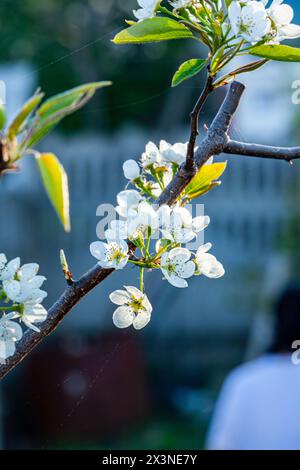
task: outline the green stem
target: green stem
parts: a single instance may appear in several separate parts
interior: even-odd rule
[[[160,257],[161,259],[162,254],[166,253],[165,252],[173,247],[173,244],[169,244],[159,250],[157,253],[150,261],[154,263],[159,260]]]
[[[6,307],[0,307],[0,311],[18,311],[20,310],[20,306],[18,305],[12,305],[14,306]]]
[[[146,256],[149,257],[150,257],[149,251],[151,239],[151,229],[152,228],[148,227],[148,235],[145,247]]]
[[[1,292],[0,293],[0,301],[6,299],[6,297],[7,297],[5,292],[3,291]]]
[[[140,271],[140,291],[143,292],[144,292],[144,268],[141,268]]]
[[[154,178],[158,184],[160,188],[163,191],[164,190],[164,186],[157,173],[157,172],[153,167],[151,170],[151,174]]]
[[[138,266],[144,268],[150,267],[147,265],[149,264],[143,261],[138,261],[130,260],[129,258],[128,262],[135,265],[136,266]]]

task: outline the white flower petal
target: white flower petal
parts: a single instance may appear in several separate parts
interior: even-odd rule
[[[286,4],[282,5],[276,5],[273,7],[271,6],[270,12],[270,16],[273,20],[277,24],[282,26],[287,25],[292,21],[294,16],[294,12],[291,6]]]
[[[107,245],[104,243],[100,241],[96,241],[96,242],[91,243],[90,247],[90,251],[93,257],[94,257],[100,261],[104,259],[106,255],[107,249]]]
[[[212,244],[211,243],[207,243],[198,247],[196,256],[201,254],[204,253],[208,252],[212,247]]]
[[[209,224],[210,223],[210,219],[209,216],[200,216],[193,218],[192,225],[193,230],[197,233],[204,230]]]
[[[9,298],[14,301],[15,300],[17,299],[21,292],[21,285],[19,281],[13,280],[9,280],[7,281],[3,281],[3,287],[4,291]]]
[[[117,290],[113,292],[112,292],[109,297],[111,301],[112,302],[117,305],[123,305],[129,302],[131,298],[130,294],[127,292],[123,290]]]
[[[5,280],[11,279],[15,276],[17,271],[20,267],[20,258],[16,258],[7,263],[7,264],[0,272],[0,280],[4,281]]]
[[[124,162],[123,167],[124,176],[129,180],[133,180],[139,177],[140,175],[140,171],[139,166],[135,160],[131,159]]]
[[[38,333],[40,333],[40,329],[30,322],[28,319],[24,318],[22,319],[24,320],[22,320],[25,326],[26,326],[30,329]]]
[[[139,330],[143,328],[150,322],[151,318],[151,314],[147,311],[143,310],[139,310],[133,321],[133,327],[137,330]]]
[[[35,276],[29,281],[28,282],[28,286],[32,289],[37,289],[41,287],[42,285],[46,280],[46,278],[44,276],[38,275],[36,276]]]
[[[279,29],[279,34],[282,38],[291,39],[295,39],[299,37],[300,37],[300,26],[295,24],[290,24],[285,26],[284,26]]]
[[[133,286],[124,286],[127,291],[132,296],[137,299],[139,299],[143,297],[144,295],[139,289]]]
[[[24,313],[26,320],[30,322],[31,324],[36,323],[40,323],[45,321],[47,317],[48,313],[46,309],[40,304],[29,303],[25,303],[24,309]]]
[[[15,351],[15,342],[11,340],[4,340],[0,338],[0,358],[1,360],[5,360],[14,355]]]
[[[204,253],[206,254],[201,254],[200,256],[196,256],[196,261],[198,268],[199,272],[207,277],[216,279],[217,278],[222,277],[225,273],[225,271],[223,265],[219,262],[217,260],[214,256],[208,253]]]
[[[169,253],[169,258],[172,263],[173,261],[180,262],[185,262],[189,260],[191,256],[191,252],[188,249],[184,248],[173,248]]]
[[[115,311],[113,315],[113,322],[117,328],[126,328],[132,325],[134,318],[134,312],[132,308],[127,306],[119,306]]]
[[[18,279],[21,280],[27,281],[33,278],[38,273],[39,269],[39,265],[35,263],[30,263],[22,266],[18,271]]]
[[[0,338],[7,340],[18,341],[22,338],[23,334],[23,332],[21,326],[17,323],[13,321],[5,319],[8,317],[3,317],[0,321]]]
[[[37,304],[42,302],[47,296],[48,295],[46,291],[39,289],[32,289],[34,290],[29,290],[27,293],[25,290],[23,297],[23,302],[28,302],[35,303]]]
[[[172,285],[175,287],[180,288],[184,288],[188,287],[188,282],[183,279],[173,274],[169,274],[169,273],[163,270],[163,272],[167,281]]]
[[[182,278],[186,279],[191,277],[194,275],[196,268],[195,263],[192,261],[190,261],[180,266],[180,269],[176,270],[177,274]]]

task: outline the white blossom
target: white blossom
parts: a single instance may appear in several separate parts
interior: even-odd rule
[[[131,181],[132,181],[139,177],[140,175],[140,169],[138,164],[135,160],[131,159],[126,161],[125,161],[123,165],[123,170],[125,178]]]
[[[90,251],[92,255],[97,259],[100,266],[104,268],[123,269],[127,263],[129,257],[128,254],[128,247],[127,243],[123,239],[118,241],[110,241],[109,243],[105,243],[100,241],[93,242],[90,246]]]
[[[14,278],[15,275],[20,266],[20,258],[16,258],[7,263],[7,260],[4,254],[1,254],[0,267],[0,281],[3,281]]]
[[[14,273],[13,277],[9,276],[7,279],[3,280],[3,289],[9,299],[14,302],[23,303],[27,300],[34,301],[37,299],[44,299],[48,294],[40,288],[46,279],[44,276],[37,275],[39,268],[38,264],[34,263],[26,264],[15,270],[16,267],[20,264],[18,259],[13,261],[12,264],[8,263],[7,267],[7,271],[12,271],[8,274]]]
[[[111,220],[109,227],[105,232],[105,237],[109,242],[112,241],[116,241],[125,240],[128,238],[127,221],[119,220],[113,220],[112,222]]]
[[[5,278],[3,281],[3,289],[7,297],[13,302],[18,304],[13,318],[19,318],[28,327],[36,331],[40,331],[33,323],[40,323],[46,320],[47,316],[47,311],[41,304],[47,295],[45,291],[40,289],[46,278],[43,276],[37,275],[39,268],[38,264],[34,263],[25,264],[21,267],[17,268],[20,264],[20,260],[16,259],[6,265],[7,268]],[[11,276],[14,271],[13,277]]]
[[[14,318],[14,313],[8,315],[4,315],[0,320],[0,360],[5,360],[11,356],[15,353],[15,343],[21,339],[23,334],[21,326],[17,323],[11,320],[11,318]]]
[[[289,5],[283,4],[284,0],[274,0],[270,6],[267,10],[268,15],[272,22],[275,28],[275,35],[273,41],[275,43],[285,39],[294,39],[300,37],[300,26],[292,23],[294,17],[294,13],[293,8]]]
[[[263,39],[271,30],[271,20],[269,19],[263,2],[253,0],[245,4],[245,2],[241,3],[238,1],[233,1],[228,8],[228,15],[234,35],[237,37],[239,36],[247,41],[251,43],[255,43]]]
[[[152,165],[156,167],[161,165],[161,156],[160,151],[156,145],[152,142],[151,141],[146,144],[145,151],[141,156],[141,164],[144,169],[145,169]]]
[[[179,207],[172,209],[167,206],[160,209],[160,216],[162,217],[161,224],[161,231],[163,238],[169,240],[173,243],[187,243],[194,239],[196,236],[195,232],[192,229],[192,217],[190,213],[187,209]]]
[[[132,217],[136,216],[138,208],[140,202],[144,200],[144,198],[138,191],[134,190],[125,190],[120,192],[117,196],[117,200],[118,206],[116,207],[116,211],[120,216],[125,218]]]
[[[29,328],[37,332],[41,332],[39,328],[35,326],[35,323],[41,323],[45,321],[47,317],[48,313],[41,303],[43,299],[42,297],[33,299],[28,298],[23,304],[21,313],[19,316],[22,322]]]
[[[119,306],[115,311],[113,315],[113,323],[119,328],[126,328],[132,325],[137,330],[144,328],[149,322],[151,318],[152,307],[146,295],[138,289],[132,286],[125,286],[125,290],[116,290],[110,294],[110,300],[115,304]]]
[[[152,18],[155,14],[156,8],[157,8],[160,1],[156,0],[137,0],[138,3],[141,8],[137,10],[133,10],[133,13],[136,18],[141,21],[148,18]]]
[[[173,145],[172,145],[167,142],[163,140],[160,143],[160,152],[163,162],[170,163],[174,163],[178,165],[181,165],[186,159],[188,144],[189,143],[177,143]]]
[[[144,201],[139,204],[137,214],[135,217],[128,220],[128,234],[129,238],[133,239],[137,239],[139,237],[145,238],[148,234],[148,230],[150,230],[152,236],[156,232],[159,227],[159,218],[158,214],[148,202]]]
[[[183,8],[186,8],[192,5],[193,4],[193,0],[174,0],[169,2],[173,7],[175,10]]]
[[[166,188],[173,178],[174,177],[172,169],[164,165],[164,170],[162,174],[162,177],[163,187]],[[161,194],[163,190],[159,184],[155,182],[156,183],[152,183],[150,187],[152,193],[155,197],[159,197]]]
[[[216,257],[207,252],[212,248],[212,245],[208,243],[199,247],[195,256],[195,261],[197,269],[197,274],[202,274],[210,278],[218,278],[222,277],[225,273],[224,267],[216,258]]]
[[[192,261],[190,261],[191,256],[191,252],[184,248],[175,248],[168,252],[163,254],[161,258],[161,269],[165,277],[169,283],[176,287],[181,288],[189,287],[186,279],[192,277],[195,272],[195,263]]]
[[[162,206],[158,212],[160,219],[162,237],[174,243],[187,243],[196,238],[198,233],[206,228],[210,222],[209,216],[200,216],[193,218],[190,212],[185,208],[178,206],[171,210],[168,206]]]

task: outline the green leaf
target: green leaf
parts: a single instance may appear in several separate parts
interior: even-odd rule
[[[5,128],[6,120],[6,109],[2,102],[0,100],[0,131],[1,131]]]
[[[255,61],[240,67],[234,70],[227,75],[230,76],[236,76],[236,75],[249,72],[254,71],[261,67],[267,63],[268,63],[269,59],[260,59],[262,60]]]
[[[37,110],[32,122],[28,135],[22,144],[27,148],[35,145],[46,135],[65,117],[73,113],[83,107],[93,96],[98,89],[111,85],[111,82],[106,81],[100,82],[89,83],[72,89],[54,96],[45,101]]]
[[[123,30],[116,35],[112,41],[116,44],[136,44],[156,42],[168,40],[181,39],[194,38],[193,34],[187,27],[180,23],[169,18],[159,17],[149,18],[133,25],[128,28]]]
[[[253,55],[277,61],[296,62],[300,62],[300,49],[289,46],[281,45],[263,45],[259,46],[254,46],[248,51]]]
[[[69,200],[68,177],[62,165],[54,154],[50,153],[43,153],[36,156],[37,163],[45,189],[64,227],[65,231],[70,232]]]
[[[193,192],[187,195],[186,194],[186,198],[190,201],[190,200],[198,198],[198,197],[202,196],[210,191],[214,188],[220,186],[221,182],[219,181],[215,181],[206,186],[205,186],[198,190],[200,191]]]
[[[177,86],[184,81],[193,77],[199,73],[202,70],[206,63],[206,60],[202,59],[191,59],[187,61],[181,64],[181,65],[174,75],[172,81],[172,87],[176,87]]]
[[[185,190],[185,194],[189,199],[193,199],[207,192],[214,187],[219,184],[216,180],[223,174],[227,166],[227,162],[221,162],[219,163],[214,163],[202,166],[190,183]]]
[[[23,126],[28,118],[34,110],[40,103],[43,97],[44,97],[44,93],[36,93],[27,101],[19,111],[13,121],[8,128],[7,134],[9,139],[13,138],[21,131]]]
[[[56,95],[46,100],[38,110],[37,113],[40,117],[46,118],[53,115],[55,113],[62,111],[67,114],[73,111],[72,107],[76,106],[87,95],[94,94],[98,89],[109,86],[113,83],[109,81],[105,81],[103,82],[98,82],[90,83],[76,87],[72,89],[62,93]]]

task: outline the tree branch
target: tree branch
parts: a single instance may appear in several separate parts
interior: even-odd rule
[[[9,358],[3,365],[0,365],[0,380],[18,364],[46,337],[54,331],[68,313],[72,310],[75,305],[93,289],[107,278],[115,270],[99,268],[99,265],[95,265],[77,281],[73,281],[73,284],[69,286],[49,310],[47,319],[42,325],[42,329],[40,333],[28,329],[17,344],[17,349],[14,355]],[[223,103],[218,113],[195,155],[195,162],[197,170],[212,156],[221,153],[228,141],[227,135],[231,122],[233,116],[238,106],[245,87],[241,84],[237,82],[233,82],[230,87]],[[161,195],[157,201],[159,205],[166,204],[172,206],[193,177],[190,172],[185,169],[185,164],[183,164],[174,178]],[[131,255],[135,248],[131,245],[129,246]]]
[[[277,147],[257,144],[238,142],[240,141],[229,140],[225,147],[224,146],[223,152],[228,154],[252,157],[267,158],[271,159],[284,160],[290,163],[295,159],[300,159],[300,147]]]
[[[212,84],[214,79],[209,75],[208,75],[205,86],[191,114],[190,113],[191,121],[191,132],[189,141],[188,145],[185,169],[195,175],[196,169],[196,165],[194,155],[195,145],[197,137],[199,134],[199,115],[207,98],[209,94],[213,89]]]

